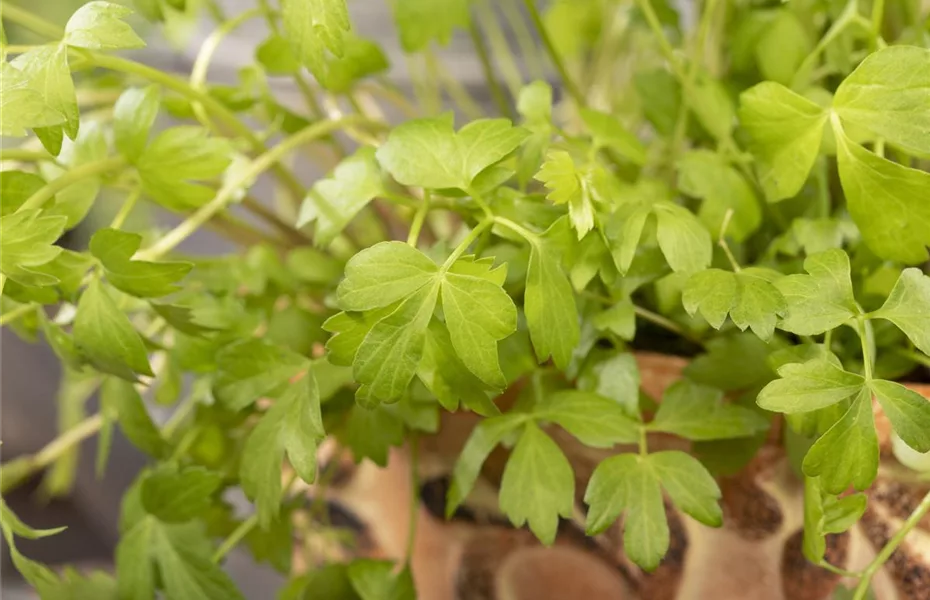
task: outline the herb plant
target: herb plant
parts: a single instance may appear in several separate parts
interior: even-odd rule
[[[783,2],[703,0],[690,26],[665,0],[558,0],[538,7],[534,1],[393,0],[393,12],[415,85],[410,99],[387,78],[382,48],[352,32],[345,0],[261,0],[248,12],[228,16],[211,0],[134,0],[137,12],[170,32],[203,11],[217,22],[186,79],[126,58],[120,52],[145,45],[126,6],[95,0],[78,8],[62,28],[6,1],[3,6],[2,134],[9,140],[1,151],[0,282],[3,326],[52,346],[64,369],[60,398],[77,415],[42,452],[3,464],[4,493],[42,470],[48,495],[68,494],[79,441],[98,434],[97,471],[104,473],[114,427],[152,459],[124,499],[115,575],[53,571],[17,552],[17,540],[56,534],[29,528],[2,503],[2,529],[16,566],[43,598],[152,598],[157,588],[170,599],[242,597],[220,565],[237,543],[288,572],[294,515],[311,509],[294,499],[297,480],[327,486],[317,467],[317,447],[329,436],[359,459],[385,464],[390,449],[437,430],[439,411],[469,410],[484,416],[461,454],[447,499],[450,513],[467,498],[485,458],[500,444],[512,449],[500,488],[499,505],[512,522],[552,544],[560,517],[572,518],[575,496],[573,466],[547,432],[554,424],[592,448],[630,444],[598,465],[584,494],[590,536],[623,519],[628,558],[650,571],[670,546],[663,496],[702,524],[722,525],[716,473],[746,465],[780,419],[805,487],[804,555],[826,568],[824,535],[850,527],[862,513],[880,461],[871,399],[876,398],[902,444],[919,453],[930,452],[930,402],[899,383],[930,364],[930,172],[930,35],[925,4],[915,0],[795,0]],[[495,105],[493,116],[447,73],[436,50],[460,31],[470,33]],[[415,597],[409,569],[359,560],[341,571],[350,598]],[[269,33],[233,84],[213,85],[206,76],[221,41],[248,21],[264,19]],[[697,357],[662,400],[639,395],[633,348]],[[860,577],[855,599],[866,597],[872,576],[930,507],[929,495]],[[181,244],[205,227],[242,247],[224,256],[191,256]],[[648,435],[657,431],[694,441],[694,453],[652,450]],[[252,516],[234,517],[223,497],[239,487],[256,506]],[[304,105],[286,107],[270,82],[284,78],[296,84]],[[316,597],[312,574],[294,577],[282,598]],[[521,386],[529,392],[503,414],[494,400],[503,390]],[[167,423],[154,423],[142,398],[175,409]],[[173,228],[155,225],[153,207],[177,215]],[[99,392],[100,412],[82,419],[84,402]],[[71,229],[88,236],[67,250],[59,242]],[[308,156],[327,176],[304,178]],[[274,189],[258,197],[256,183],[268,180]]]

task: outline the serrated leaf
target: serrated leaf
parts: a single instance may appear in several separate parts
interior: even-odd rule
[[[787,307],[785,299],[775,286],[760,275],[764,275],[761,269],[749,268],[736,273],[713,269],[698,272],[689,278],[682,296],[683,307],[693,316],[698,311],[714,328],[719,329],[729,314],[735,324],[742,330],[751,327],[754,333],[764,340],[771,338],[778,317],[785,314]]]
[[[774,285],[783,295],[787,304],[787,314],[779,324],[779,328],[801,335],[816,335],[835,328],[845,323],[859,313],[854,297],[851,282],[849,256],[841,250],[833,249],[807,257],[803,263],[808,275],[788,275],[777,280]]]
[[[54,244],[62,234],[67,220],[61,216],[47,216],[38,210],[21,210],[0,218],[0,273],[24,285],[52,285],[58,282],[57,278],[38,272],[32,269],[48,263],[57,257],[62,249]]]
[[[698,216],[713,236],[719,237],[722,225],[728,214],[732,210],[726,233],[738,242],[742,242],[759,228],[761,221],[761,209],[752,188],[739,172],[728,164],[719,154],[704,150],[697,150],[686,153],[678,163],[678,184],[680,189],[688,195],[703,199]]]
[[[535,408],[533,412],[535,417],[556,423],[574,436],[586,446],[598,448],[608,448],[620,443],[633,443],[638,442],[641,424],[627,415],[622,404],[595,393],[576,390],[559,391],[545,399],[543,404]]]
[[[329,358],[333,364],[341,366],[352,366],[358,349],[371,329],[380,320],[392,312],[396,307],[388,306],[383,308],[364,312],[340,312],[326,320],[321,327],[334,335],[326,343]]]
[[[818,154],[828,113],[820,106],[780,84],[773,82],[763,82],[741,94],[739,116],[742,125],[748,133],[748,146],[756,161],[756,168],[762,188],[768,201],[775,202],[795,196],[804,184]]]
[[[895,432],[909,447],[921,453],[930,452],[930,401],[922,395],[898,383],[882,380],[871,380],[868,385],[878,400],[891,423]]]
[[[121,94],[114,106],[113,123],[114,140],[117,148],[121,154],[131,161],[135,161],[142,154],[148,140],[149,132],[157,117],[160,101],[160,90],[155,84],[144,88],[129,88]]]
[[[508,119],[481,119],[468,123],[457,132],[453,131],[453,117],[451,112],[438,117],[412,120],[393,128],[387,140],[376,152],[377,160],[399,183],[437,189],[448,188],[467,189],[475,177],[487,167],[497,162],[516,149],[530,133],[522,128],[513,126]]]
[[[310,70],[319,81],[326,83],[328,52],[338,57],[343,55],[346,35],[350,28],[349,14],[345,0],[283,0],[281,8],[285,34],[291,45],[295,57]]]
[[[148,518],[140,521],[128,531],[123,532],[115,552],[115,558],[119,598],[129,600],[152,600],[155,593],[155,574],[152,559],[154,529],[157,525],[154,519]]]
[[[209,507],[214,493],[218,490],[221,484],[221,478],[219,474],[198,466],[178,468],[174,465],[164,464],[144,477],[141,489],[141,501],[146,510],[162,522],[175,523],[188,521],[200,515]]]
[[[870,393],[867,388],[862,388],[845,413],[831,428],[812,445],[804,459],[802,466],[804,473],[811,478],[819,476],[824,490],[832,494],[840,494],[851,485],[858,490],[865,490],[871,485],[877,475],[879,460],[879,447],[875,427]]]
[[[304,199],[297,220],[297,227],[303,227],[311,223],[315,223],[314,243],[323,246],[328,245],[371,200],[383,192],[381,173],[372,148],[362,148],[353,155],[343,160],[335,169],[331,177],[318,181]]]
[[[579,240],[585,236],[594,226],[594,209],[586,189],[570,154],[562,150],[550,150],[535,179],[543,183],[549,191],[547,198],[555,204],[568,204],[569,216],[573,227],[576,231]]]
[[[254,338],[239,341],[220,350],[216,357],[217,365],[217,373],[213,386],[213,392],[217,400],[231,410],[235,411],[243,409],[265,395],[272,395],[302,370],[309,368],[309,360],[284,348]]]
[[[550,355],[558,367],[564,369],[568,365],[574,350],[580,339],[580,329],[578,315],[572,288],[552,250],[542,242],[532,244],[526,278],[526,291],[524,301],[524,310],[532,342],[539,362],[544,362]]]
[[[469,370],[490,386],[501,389],[507,385],[499,364],[497,343],[515,331],[517,326],[517,312],[512,300],[500,285],[483,278],[446,272],[441,285],[441,293],[443,313],[456,353]]]
[[[211,560],[212,544],[196,524],[178,525],[157,525],[153,526],[152,551],[160,572],[166,597],[178,600],[245,600],[237,587],[220,566]]]
[[[903,270],[887,298],[881,308],[870,314],[874,318],[880,318],[889,320],[905,333],[915,346],[925,353],[930,354],[930,277],[926,276],[916,267]]]
[[[720,390],[696,384],[686,380],[680,380],[667,389],[653,421],[647,426],[651,430],[674,434],[695,441],[702,441],[746,437],[753,435],[768,428],[768,421],[756,412],[738,405],[723,403],[723,394]]]
[[[80,297],[74,322],[73,331],[75,345],[97,370],[134,382],[138,375],[153,375],[143,341],[126,316],[120,310],[104,286],[98,279],[94,279]]]
[[[107,228],[103,228],[94,233],[90,241],[89,248],[92,254],[103,263],[108,282],[118,289],[132,295],[144,298],[168,295],[180,289],[175,283],[184,278],[193,266],[190,262],[159,262],[135,261],[131,259],[141,245],[142,239],[140,235]]]
[[[930,243],[930,203],[925,202],[930,192],[930,173],[892,162],[870,152],[849,139],[838,123],[834,122],[840,178],[850,214],[861,232],[863,241],[879,257],[911,264],[927,260],[927,247]]]
[[[160,431],[153,422],[140,396],[131,382],[109,376],[102,384],[100,395],[101,406],[106,415],[115,416],[125,437],[135,446],[150,456],[157,458],[164,458],[168,450],[168,446]]]
[[[393,4],[395,19],[400,33],[401,43],[404,51],[409,53],[418,52],[426,48],[433,39],[444,47],[450,42],[455,28],[467,28],[470,22],[468,0],[399,0]]]
[[[830,406],[861,392],[866,379],[859,375],[846,371],[833,361],[821,357],[806,362],[785,364],[777,370],[781,378],[773,381],[764,387],[759,394],[757,402],[759,406],[767,410],[791,414],[807,412]]]
[[[95,0],[87,3],[77,9],[66,24],[64,42],[70,46],[96,50],[106,50],[140,48],[146,44],[122,19],[132,14],[132,10],[124,6],[99,0]]]
[[[499,497],[501,509],[515,526],[520,527],[527,523],[534,534],[547,546],[554,542],[560,516],[566,518],[571,517],[574,506],[574,477],[571,465],[557,444],[533,423],[527,423],[504,470]]]
[[[408,297],[427,285],[436,282],[439,267],[424,254],[415,248],[401,242],[390,241],[379,243],[358,253],[350,259],[345,268],[345,279],[338,285],[337,296],[341,308],[348,311],[364,311],[386,306]]]
[[[884,48],[866,57],[859,65],[838,87],[833,102],[833,108],[845,124],[867,130],[888,143],[916,156],[930,157],[930,50],[914,46],[901,45]]]
[[[720,527],[723,523],[722,512],[718,502],[722,495],[719,487],[705,467],[695,458],[685,452],[675,451],[666,451],[650,454],[648,458],[649,463],[662,485],[676,507],[704,525],[712,527]]]

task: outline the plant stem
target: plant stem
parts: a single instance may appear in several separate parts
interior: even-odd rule
[[[483,110],[462,84],[454,77],[450,75],[450,70],[440,66],[437,56],[429,47],[424,53],[424,59],[430,74],[443,84],[449,97],[469,119],[477,119],[484,116]]]
[[[928,368],[930,368],[930,357],[914,350],[910,350],[905,348],[895,348],[894,352]]]
[[[560,76],[564,86],[579,107],[583,107],[586,105],[585,98],[570,76],[564,63],[547,31],[533,0],[524,0],[528,13],[534,25],[550,59],[553,63]]]
[[[123,203],[110,225],[110,228],[115,229],[120,229],[140,198],[142,190],[140,186],[135,189],[128,194],[123,202]]]
[[[481,33],[473,19],[469,26],[469,33],[481,65],[483,73],[488,84],[491,95],[498,109],[503,116],[511,116],[510,105],[497,79],[490,61],[489,54]]]
[[[638,444],[639,454],[644,457],[648,455],[648,443],[647,430],[645,426],[640,425],[639,430],[639,435]]]
[[[54,179],[38,190],[23,203],[19,210],[39,209],[58,192],[73,184],[86,178],[93,177],[123,167],[126,163],[125,157],[117,156],[82,164]]]
[[[462,241],[442,265],[442,270],[447,270],[483,232],[496,221],[492,218],[487,218],[479,223]]]
[[[419,478],[418,474],[419,456],[419,446],[417,434],[412,432],[409,443],[410,449],[410,463],[411,491],[408,535],[405,554],[405,566],[410,567],[415,547],[416,533],[419,514],[420,501]]]
[[[34,32],[55,39],[59,39],[63,37],[64,31],[56,25],[40,17],[7,2],[3,2],[0,8],[0,13],[3,17],[21,25]]]
[[[721,247],[729,261],[734,272],[739,273],[741,269],[739,264],[732,252],[727,241],[726,240],[725,235],[734,213],[733,209],[731,208],[726,211],[721,227],[720,233],[718,239],[718,246]]]
[[[24,304],[4,314],[0,315],[0,327],[4,326],[26,315],[30,312],[36,309],[36,306],[32,304]]]
[[[494,223],[498,224],[518,234],[530,243],[535,245],[539,243],[539,236],[507,218],[497,216],[493,218]]]
[[[853,596],[853,600],[864,600],[868,593],[872,578],[879,568],[885,563],[904,540],[909,532],[915,528],[921,520],[930,510],[930,493],[928,493],[904,523],[901,528],[888,542],[864,571]]]
[[[857,0],[849,0],[843,11],[837,19],[831,26],[815,47],[802,62],[795,72],[791,82],[790,88],[796,90],[804,83],[804,79],[812,68],[816,60],[826,47],[836,39],[850,23],[854,22],[859,17],[858,10]]]
[[[680,336],[691,342],[703,347],[703,341],[696,337],[691,333],[687,331],[673,321],[659,314],[637,305],[634,305],[634,313],[641,318]]]
[[[258,525],[258,513],[256,512],[240,523],[238,527],[229,535],[211,557],[213,563],[217,564],[240,542]]]
[[[873,371],[872,359],[869,344],[865,317],[860,314],[857,318],[857,332],[860,338],[863,361],[864,375],[866,382],[871,381],[873,376],[872,369]]]
[[[279,215],[251,196],[245,196],[242,201],[242,206],[260,218],[293,241],[303,244],[309,244],[312,240],[304,233],[292,226],[282,219]]]
[[[428,191],[426,191],[423,199],[415,214],[414,219],[409,232],[407,240],[408,245],[415,247],[424,223],[425,219],[430,207],[430,196]]]
[[[477,15],[483,29],[486,33],[490,47],[512,99],[515,102],[523,85],[523,78],[513,53],[501,26],[498,16],[494,9],[494,5],[485,0],[481,0],[477,5]]]
[[[650,0],[636,0],[636,4],[640,9],[646,19],[648,24],[659,44],[660,50],[668,62],[676,76],[685,85],[688,80],[687,74],[678,58],[675,54],[674,49],[665,34],[660,21],[651,4]]]
[[[52,156],[43,150],[36,151],[19,148],[4,148],[0,150],[0,161],[20,161],[24,162],[57,161],[56,157]]]
[[[219,212],[226,208],[240,189],[252,182],[265,171],[290,152],[300,146],[346,126],[356,125],[383,126],[381,122],[374,122],[360,116],[348,116],[338,120],[317,122],[297,132],[252,161],[227,182],[218,192],[214,198],[150,247],[138,253],[137,258],[141,260],[150,260],[159,257],[172,250]]]
[[[861,576],[861,573],[853,571],[846,570],[836,566],[830,563],[823,559],[817,565],[826,570],[839,575],[845,577],[857,578]]]
[[[871,27],[870,50],[873,52],[878,49],[879,41],[881,37],[881,32],[885,9],[885,0],[873,0],[871,19]]]
[[[539,57],[539,50],[533,37],[518,8],[518,0],[505,0],[499,4],[517,40],[522,58],[531,78],[540,80],[545,78],[543,65]]]

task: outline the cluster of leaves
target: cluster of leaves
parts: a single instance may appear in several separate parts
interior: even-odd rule
[[[388,68],[385,52],[351,30],[345,0],[282,0],[222,21],[199,53],[189,82],[110,52],[145,45],[126,21],[129,8],[97,0],[80,7],[62,29],[14,6],[4,6],[4,27],[32,29],[54,41],[33,47],[2,44],[2,135],[26,139],[0,151],[0,322],[26,339],[45,338],[65,368],[59,399],[62,435],[46,452],[5,463],[3,491],[48,466],[43,485],[50,495],[67,494],[73,482],[79,441],[99,431],[97,472],[104,474],[115,427],[152,460],[124,498],[115,576],[52,571],[18,553],[14,541],[57,533],[30,529],[0,503],[0,522],[16,566],[44,598],[241,598],[220,562],[240,541],[260,560],[289,573],[296,523],[312,524],[310,535],[339,538],[317,507],[292,496],[296,479],[325,486],[317,467],[318,445],[326,438],[360,460],[386,465],[391,447],[438,429],[440,411],[470,410],[484,417],[461,452],[447,501],[449,514],[468,499],[487,457],[499,444],[511,449],[500,486],[500,511],[548,544],[577,507],[573,466],[554,437],[559,428],[585,446],[608,451],[584,490],[587,534],[598,535],[621,519],[627,556],[646,570],[655,569],[669,548],[668,505],[713,528],[723,524],[715,475],[737,471],[751,460],[777,418],[787,422],[785,443],[805,484],[805,556],[823,565],[826,535],[847,530],[861,517],[880,464],[873,398],[887,417],[902,448],[930,453],[930,402],[897,382],[930,363],[930,278],[925,272],[930,234],[930,39],[917,2],[875,3],[868,19],[856,0],[799,0],[780,6],[705,1],[695,31],[684,31],[669,3],[645,0],[557,0],[541,14],[531,0],[520,9],[462,0],[397,0],[392,3],[403,49],[414,56],[418,114],[391,128],[381,117],[384,99],[409,112],[413,104],[377,76]],[[412,598],[411,570],[359,559],[346,566],[333,563],[292,579],[280,598]],[[443,75],[434,48],[466,29],[486,60],[485,35],[508,88],[502,89],[487,59],[488,85],[506,118],[489,118],[461,86]],[[264,17],[269,33],[233,85],[209,85],[205,76],[218,44],[238,26]],[[632,350],[643,348],[695,357],[661,400],[644,394]],[[499,20],[519,36],[529,72],[540,57],[526,15],[561,78],[562,99],[542,77],[529,83],[513,60]],[[221,257],[166,256],[204,226],[244,247]],[[170,33],[197,12],[182,0],[136,0],[140,12]],[[329,174],[305,188],[285,160],[311,144]],[[298,111],[275,97],[272,79],[291,78],[308,106]],[[692,452],[651,450],[657,433],[690,441]],[[471,118],[461,127],[438,109],[443,91]],[[264,177],[275,177],[275,208],[249,194]],[[235,517],[230,493],[240,488],[255,505],[252,516]],[[181,221],[169,231],[152,225],[152,205]],[[507,389],[523,389],[514,407],[503,413],[496,398]],[[99,389],[100,413],[85,418],[85,403]],[[151,404],[172,408],[165,424],[151,419]],[[65,250],[62,236],[73,229],[87,240]],[[327,564],[316,543],[307,545],[311,565]]]

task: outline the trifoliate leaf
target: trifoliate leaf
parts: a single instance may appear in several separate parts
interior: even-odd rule
[[[231,410],[236,411],[243,409],[265,395],[272,395],[302,370],[309,368],[307,359],[282,347],[274,345],[256,338],[239,341],[220,350],[216,357],[217,373],[213,386],[213,392],[217,400]]]
[[[830,406],[859,393],[866,380],[860,375],[843,370],[841,366],[825,358],[817,358],[806,362],[785,364],[777,370],[781,378],[773,381],[760,391],[757,402],[760,407],[768,410],[790,414],[807,412]]]
[[[600,463],[593,474],[586,490],[584,500],[589,506],[586,524],[586,533],[591,536],[605,531],[625,512],[623,523],[624,534],[623,538],[626,555],[635,563],[648,571],[655,569],[668,550],[669,542],[669,531],[663,504],[661,487],[656,473],[650,465],[649,457],[630,454],[622,454],[607,459]]]
[[[29,81],[29,85],[41,94],[45,105],[61,114],[63,118],[62,128],[65,134],[73,140],[77,136],[79,124],[79,114],[75,90],[68,62],[67,48],[62,45],[49,45],[37,47],[16,57],[11,64]],[[57,149],[48,149],[54,154],[58,154],[60,142]],[[3,118],[15,118],[14,114]]]
[[[455,352],[470,371],[490,386],[501,389],[507,385],[499,364],[497,342],[512,334],[517,328],[517,312],[514,303],[500,285],[483,278],[449,272],[444,275],[441,287],[442,310]]]
[[[752,188],[738,171],[729,165],[719,154],[705,150],[695,150],[685,154],[678,164],[678,184],[680,189],[688,195],[703,199],[698,215],[701,221],[714,237],[719,237],[723,223],[729,211],[733,211],[725,232],[739,243],[757,230],[761,222],[761,209]]]
[[[930,452],[930,401],[922,395],[900,384],[883,380],[871,380],[868,385],[877,398],[897,435],[911,448],[922,453]]]
[[[446,500],[446,514],[449,518],[465,500],[473,488],[478,478],[482,465],[493,450],[506,436],[529,420],[529,415],[516,413],[510,413],[495,417],[483,419],[472,431],[456,462],[452,475],[452,480]]]
[[[337,296],[341,308],[350,311],[361,311],[384,307],[411,295],[430,283],[435,283],[439,269],[426,255],[414,248],[401,242],[392,241],[379,243],[356,254],[345,266],[345,279],[338,285]]]
[[[0,217],[0,273],[24,285],[52,285],[58,282],[58,278],[33,270],[50,262],[60,254],[62,249],[54,244],[62,234],[66,223],[66,218],[62,216],[47,216],[38,210],[21,210],[12,214]]]
[[[571,517],[574,506],[574,477],[571,465],[557,444],[533,423],[527,423],[504,470],[499,497],[501,509],[516,527],[520,527],[527,523],[534,534],[547,546],[554,542],[560,516],[566,518]]]
[[[485,386],[462,362],[453,347],[448,330],[441,323],[434,319],[429,325],[422,357],[417,370],[417,376],[447,411],[453,412],[457,410],[460,400],[469,409],[484,416],[492,416],[500,412],[489,398]]]
[[[868,489],[877,475],[879,460],[879,447],[875,428],[870,391],[862,387],[843,416],[822,436],[811,447],[804,459],[802,467],[805,474],[810,477],[819,477],[824,490],[832,494],[840,494],[851,485],[858,490]]]
[[[281,8],[285,34],[291,44],[294,56],[313,73],[321,83],[325,83],[327,76],[327,62],[328,52],[339,58],[344,53],[345,37],[351,26],[345,0],[283,0]]]
[[[331,177],[318,181],[308,193],[301,206],[296,225],[301,228],[315,221],[314,240],[317,245],[327,246],[372,199],[382,193],[383,189],[380,170],[375,158],[374,150],[370,148],[362,148],[353,155],[343,160],[335,169]]]
[[[870,152],[849,139],[838,123],[834,122],[839,172],[849,211],[869,249],[882,258],[913,264],[927,260],[927,247],[930,243],[930,205],[926,202],[930,189],[930,173],[892,162]]]
[[[867,130],[888,143],[916,156],[930,157],[930,50],[914,46],[891,46],[880,50],[868,56],[838,87],[833,102],[833,108],[845,124]]]
[[[266,413],[247,439],[243,450],[240,474],[243,489],[249,497],[255,500],[262,527],[267,529],[278,514],[282,495],[281,466],[285,454],[300,477],[309,484],[314,480],[316,473],[316,455],[317,443],[324,436],[317,383],[311,372],[298,383],[291,384]]]
[[[416,600],[413,577],[408,565],[395,575],[395,565],[391,562],[366,559],[354,560],[348,567],[348,571],[352,587],[362,600]]]
[[[762,269],[756,268],[748,268],[736,273],[715,269],[701,271],[690,277],[686,285],[682,298],[683,304],[688,313],[693,315],[698,311],[713,327],[720,329],[728,313],[736,325],[742,330],[751,327],[754,333],[764,340],[771,338],[777,319],[785,314],[787,306],[784,298],[775,286],[766,279],[769,274]]]
[[[539,172],[535,175],[535,179],[543,183],[549,191],[547,198],[555,204],[568,204],[569,216],[573,227],[576,231],[579,240],[584,237],[594,226],[594,209],[584,184],[569,153],[562,150],[550,150]]]
[[[562,270],[556,255],[544,242],[532,244],[526,282],[525,304],[524,309],[531,338],[538,359],[541,363],[551,355],[556,365],[564,369],[571,359],[572,354],[581,337],[578,315],[573,292],[571,285]]]
[[[880,318],[889,320],[905,333],[915,346],[925,353],[930,355],[930,277],[924,274],[916,267],[903,270],[882,307],[871,314],[872,318]]]
[[[804,267],[808,275],[797,274],[779,278],[774,285],[782,294],[787,304],[787,314],[778,327],[800,335],[816,335],[835,328],[845,323],[859,313],[854,297],[851,282],[849,256],[841,250],[836,249],[810,256],[804,260]]]
[[[406,53],[418,52],[426,48],[432,40],[436,40],[441,46],[450,43],[455,27],[467,28],[470,22],[468,0],[399,0],[393,4],[395,18],[400,34],[402,47]]]
[[[393,312],[374,325],[357,351],[353,365],[355,378],[364,387],[359,392],[359,399],[366,398],[378,401],[390,401],[398,398],[403,394],[414,375],[421,360],[428,326],[437,302],[439,287],[438,283],[429,283],[408,296]]]
[[[706,468],[696,459],[687,453],[678,451],[667,451],[650,454],[648,460],[650,465],[665,491],[676,507],[704,525],[712,527],[720,527],[723,522],[722,512],[718,502],[722,495],[718,486]]]
[[[454,188],[467,189],[479,172],[500,160],[519,146],[530,133],[524,129],[512,126],[508,119],[482,119],[470,122],[457,132],[453,131],[453,117],[450,112],[439,117],[411,120],[392,129],[387,141],[378,149],[376,156],[381,165],[401,184],[433,188]]]
[[[164,130],[155,137],[137,158],[136,165],[143,184],[143,190],[157,202],[167,208],[180,211],[198,208],[216,194],[211,188],[190,182],[196,180],[208,180],[221,174],[231,162],[232,150],[228,139],[210,136],[205,128],[193,126],[182,126]]]
[[[598,147],[604,147],[612,149],[635,164],[641,165],[646,162],[646,147],[612,115],[588,108],[581,108],[580,115],[593,139],[594,145]]]
[[[140,247],[142,239],[140,235],[107,228],[96,231],[89,244],[91,253],[103,263],[108,282],[118,289],[138,297],[158,297],[173,293],[179,289],[175,284],[186,276],[194,265],[184,262],[167,262],[159,263],[143,261],[134,261],[130,259]]]
[[[200,515],[210,506],[214,494],[222,484],[220,474],[198,466],[191,466],[179,468],[175,465],[165,463],[144,477],[141,489],[141,501],[147,512],[163,522],[176,523],[188,521]]]
[[[651,430],[674,434],[695,441],[703,441],[745,437],[753,435],[768,428],[768,421],[753,410],[737,405],[723,402],[723,392],[714,388],[696,384],[686,380],[682,380],[672,385],[665,393],[653,421],[647,426]]]
[[[143,341],[126,316],[118,307],[103,284],[98,279],[94,279],[80,297],[74,323],[73,332],[75,344],[81,352],[98,371],[115,375],[129,381],[136,381],[137,374],[153,376]]]
[[[96,0],[87,3],[77,9],[66,24],[64,42],[70,46],[98,50],[107,50],[137,48],[145,47],[145,43],[122,19],[134,12],[127,7],[104,1]]]
[[[822,107],[775,82],[764,82],[741,94],[739,115],[742,126],[748,133],[748,148],[755,158],[760,183],[768,201],[775,202],[795,196],[800,190],[807,178],[818,154],[825,124],[828,114]]]
[[[548,397],[542,405],[535,407],[533,413],[534,417],[556,423],[574,436],[586,446],[600,448],[608,448],[619,443],[634,443],[638,441],[641,424],[629,417],[620,403],[595,393],[576,390],[559,391]]]
[[[113,127],[115,143],[117,148],[128,160],[133,161],[137,160],[145,148],[151,128],[157,116],[160,102],[160,91],[157,85],[152,85],[145,88],[129,88],[121,94],[114,106]]]

